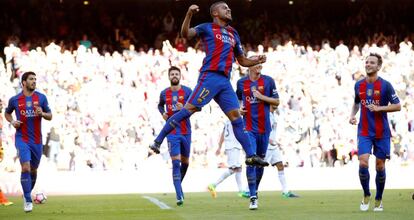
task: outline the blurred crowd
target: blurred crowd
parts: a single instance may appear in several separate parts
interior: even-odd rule
[[[149,161],[163,161],[168,164],[168,152],[164,145],[161,156],[148,156],[148,146],[160,130],[164,122],[157,108],[160,91],[169,86],[167,71],[172,64],[183,70],[181,83],[192,88],[196,82],[204,54],[201,50],[188,47],[185,52],[179,50],[168,41],[163,41],[161,50],[137,51],[133,45],[122,51],[100,53],[98,47],[81,45],[73,51],[63,48],[53,42],[48,45],[27,50],[12,44],[4,48],[5,59],[0,59],[0,97],[5,107],[8,99],[20,91],[19,76],[26,71],[34,71],[37,75],[37,89],[47,95],[53,114],[53,121],[42,123],[45,160],[60,170],[136,170]],[[271,47],[262,45],[246,50],[247,55],[266,54],[268,58],[262,72],[275,78],[281,102],[277,112],[279,118],[277,141],[283,153],[286,167],[327,167],[346,166],[355,162],[357,153],[356,138],[356,126],[349,125],[348,121],[354,96],[353,87],[356,81],[364,76],[364,60],[368,53],[377,52],[383,56],[384,61],[380,76],[392,83],[402,103],[402,112],[388,114],[393,134],[391,164],[411,164],[414,160],[414,54],[411,41],[407,38],[398,44],[398,50],[391,50],[387,44],[378,45],[374,43],[349,47],[343,43],[333,46],[326,40],[318,48],[299,44],[291,41]],[[201,113],[197,113],[191,118],[193,133],[192,138],[191,167],[216,167],[225,161],[225,156],[215,157],[215,152],[224,123],[225,116],[214,102],[203,108]],[[7,123],[3,124],[3,145],[5,149],[5,159],[2,166],[11,172],[18,167],[14,145],[14,129]],[[239,78],[246,73],[246,69],[234,63],[231,79],[233,86]]]

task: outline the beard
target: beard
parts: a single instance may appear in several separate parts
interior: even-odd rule
[[[179,85],[180,81],[179,79],[175,78],[173,78],[170,82],[172,86],[176,86]]]

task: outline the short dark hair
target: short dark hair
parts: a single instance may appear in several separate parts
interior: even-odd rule
[[[178,67],[174,66],[171,66],[168,70],[168,77],[170,73],[170,72],[174,70],[177,70],[181,75],[181,71]]]
[[[22,75],[21,82],[26,81],[29,76],[32,75],[36,76],[37,75],[33,72],[29,71],[30,72],[26,72]]]
[[[213,18],[213,15],[212,14],[216,7],[217,6],[220,4],[225,4],[227,3],[223,1],[219,1],[214,3],[210,6],[210,14]]]
[[[382,66],[383,60],[382,61],[382,56],[377,53],[371,53],[367,56],[370,57],[368,56],[373,56],[377,58],[378,62],[378,65],[381,66]]]

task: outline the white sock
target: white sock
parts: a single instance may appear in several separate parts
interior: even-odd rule
[[[220,184],[222,182],[228,177],[234,173],[234,171],[230,169],[228,169],[224,172],[223,173],[216,182],[215,185],[216,186]]]
[[[282,171],[278,171],[278,175],[279,179],[280,182],[282,187],[282,191],[283,193],[287,193],[288,192],[287,185],[284,172],[282,169]]]
[[[240,171],[235,173],[235,177],[239,191],[240,192],[244,191],[243,190],[241,175],[242,172]]]

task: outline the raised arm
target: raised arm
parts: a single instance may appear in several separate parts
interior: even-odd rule
[[[254,58],[248,58],[243,54],[241,54],[236,57],[240,65],[246,67],[255,66],[253,65],[261,64],[266,62],[266,56],[264,55],[260,55]]]
[[[196,5],[191,5],[188,10],[185,17],[181,27],[181,36],[187,39],[191,39],[196,36],[196,32],[195,28],[190,28],[190,24],[192,16],[199,11],[199,7]]]

